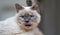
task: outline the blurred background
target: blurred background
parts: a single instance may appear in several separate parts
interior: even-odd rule
[[[42,5],[41,3],[41,8],[39,8],[43,11],[41,11],[42,15],[42,20],[39,26],[39,28],[41,28],[44,34],[45,35],[60,35],[60,31],[59,27],[60,25],[59,26],[60,20],[59,21],[60,17],[60,11],[59,13],[60,9],[59,10],[60,6],[59,4],[60,2],[59,3],[60,0],[43,0]],[[21,5],[26,6],[26,0],[0,0],[0,19],[1,21],[13,16],[17,13],[15,7],[15,3],[19,3]],[[32,2],[41,1],[39,0],[32,0]],[[40,25],[41,25],[41,26],[40,27]]]

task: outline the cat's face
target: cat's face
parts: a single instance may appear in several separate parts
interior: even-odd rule
[[[32,7],[24,7],[24,8],[18,11],[17,16],[17,20],[19,24],[22,28],[29,29],[31,29],[37,27],[37,26],[39,23],[41,19],[41,18],[40,14],[36,11],[38,10],[33,10]]]

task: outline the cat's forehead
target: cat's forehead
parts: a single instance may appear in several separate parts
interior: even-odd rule
[[[31,7],[24,7],[25,10],[29,9],[30,11]]]
[[[20,10],[19,11],[20,14],[27,14],[28,13],[29,14],[33,14],[38,12],[36,10],[32,10],[31,7],[24,7],[24,9]]]
[[[24,7],[24,9],[20,10],[19,11],[19,12],[24,11],[29,12],[30,11],[34,11],[30,8],[32,7]]]

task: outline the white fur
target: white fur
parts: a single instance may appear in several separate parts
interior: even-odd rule
[[[36,31],[37,30],[29,32],[25,32],[19,27],[17,22],[16,21],[17,17],[22,11],[21,9],[20,12],[14,16],[3,21],[0,21],[0,35],[34,35],[34,34]],[[40,15],[35,11],[37,10],[33,10],[33,13],[36,13],[34,14],[38,16],[38,19],[36,20],[39,20],[38,23],[40,22],[40,17],[41,19]],[[32,11],[31,9],[27,8],[25,8],[26,11],[30,11],[28,10]],[[42,35],[41,31],[39,35]],[[24,13],[24,12],[23,11],[23,13]]]
[[[20,28],[16,22],[15,20],[17,19],[15,17],[11,17],[11,18],[6,19],[8,20],[2,21],[0,23],[0,35],[13,35],[17,33],[19,33],[17,35],[23,35],[23,33],[25,34],[24,35],[26,34],[27,35],[27,33],[24,33],[25,32],[21,29]],[[21,33],[22,33],[22,34],[21,34]]]

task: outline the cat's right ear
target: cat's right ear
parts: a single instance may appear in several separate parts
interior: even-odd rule
[[[15,4],[16,10],[18,13],[20,9],[21,10],[24,8],[22,6],[17,3]]]
[[[38,2],[36,3],[34,3],[31,8],[31,9],[36,10],[39,12],[40,12],[40,3]]]

